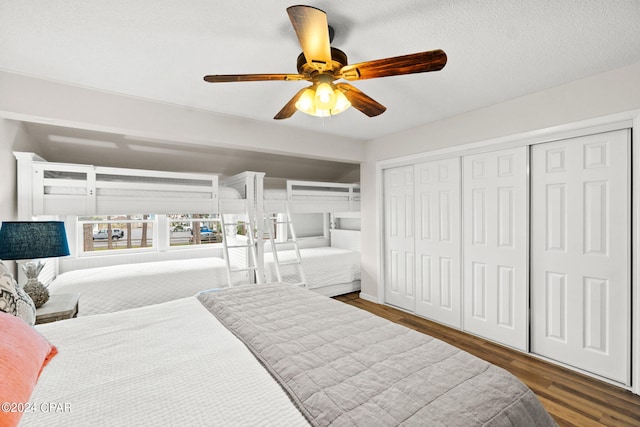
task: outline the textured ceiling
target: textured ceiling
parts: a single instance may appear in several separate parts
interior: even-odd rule
[[[309,5],[324,9],[336,33],[333,45],[346,52],[351,63],[435,49],[445,49],[450,62],[439,72],[353,82],[357,87],[388,108],[385,114],[371,119],[353,109],[329,119],[314,118],[298,112],[290,119],[278,122],[278,126],[291,126],[364,140],[368,140],[640,61],[640,0],[489,0],[485,1],[417,0],[398,1],[356,0],[344,2],[308,1]],[[301,50],[285,10],[291,1],[144,0],[87,1],[83,0],[0,0],[0,69],[87,87],[268,122],[306,82],[260,82],[208,84],[201,79],[206,74],[243,73],[296,73],[296,58]]]

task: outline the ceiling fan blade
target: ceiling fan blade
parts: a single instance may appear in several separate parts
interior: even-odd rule
[[[358,89],[351,85],[346,83],[336,83],[336,88],[342,92],[352,105],[354,107],[369,117],[373,117],[382,114],[387,108],[380,104],[368,96]]]
[[[232,82],[261,81],[295,81],[307,79],[303,75],[297,74],[239,74],[235,75],[208,75],[204,76],[204,80],[211,83]]]
[[[273,118],[277,120],[286,119],[290,117],[295,113],[297,109],[295,105],[297,101],[305,90],[309,87],[305,87],[297,92],[294,96]]]
[[[310,66],[319,71],[323,71],[332,68],[332,62],[328,24],[327,18],[325,12],[319,9],[313,7],[301,5],[293,6],[287,8],[287,12],[295,31],[307,62]]]
[[[359,80],[399,75],[436,71],[440,70],[447,64],[447,56],[445,52],[439,49],[437,50],[429,51],[406,55],[364,62],[345,66],[340,70],[339,77],[348,80]]]

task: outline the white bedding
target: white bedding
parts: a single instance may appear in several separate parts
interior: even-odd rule
[[[202,290],[227,286],[228,282],[225,260],[218,258],[206,258],[164,261],[118,265],[70,271],[59,275],[49,286],[50,294],[62,294],[81,293],[78,316],[106,313],[154,304],[191,296]],[[246,282],[242,273],[233,273],[234,283]]]
[[[21,425],[30,427],[53,426],[300,426],[309,424],[290,401],[286,394],[241,342],[218,322],[194,296],[139,309],[63,321],[36,326],[60,351],[43,371],[30,400],[36,407],[43,403],[58,403],[69,411],[24,413]]]
[[[310,248],[300,249],[302,265],[308,288],[315,289],[335,284],[349,283],[360,279],[360,253],[350,250],[332,247]],[[268,251],[265,255],[265,271],[267,283],[277,281],[275,266],[272,253]],[[297,266],[281,266],[282,281],[291,283],[299,281]],[[295,250],[278,251],[278,258],[281,263],[295,260]]]

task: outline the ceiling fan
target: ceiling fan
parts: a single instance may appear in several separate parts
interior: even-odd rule
[[[333,83],[337,80],[342,79],[350,81],[441,70],[446,65],[447,57],[443,50],[434,50],[348,65],[346,53],[330,46],[331,39],[330,34],[332,29],[328,24],[325,11],[309,6],[297,5],[289,7],[287,11],[303,51],[298,57],[297,62],[298,74],[256,74],[206,75],[203,80],[211,83],[282,80],[287,81],[308,80],[312,85],[302,89],[275,115],[274,119],[285,119],[290,117],[298,110],[314,116],[325,117],[339,114],[352,106],[368,116],[373,117],[383,113],[386,108],[353,86],[347,83]]]

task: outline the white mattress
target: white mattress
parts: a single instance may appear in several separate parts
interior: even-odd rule
[[[360,253],[345,249],[330,247],[300,249],[302,265],[308,288],[315,289],[334,284],[349,283],[360,279]],[[265,255],[265,272],[267,282],[277,281],[275,266],[272,253],[268,251]],[[299,282],[297,266],[281,266],[282,281],[290,283],[295,283]],[[295,260],[295,250],[278,251],[278,258],[281,263],[283,262]]]
[[[227,286],[228,282],[225,260],[219,258],[208,258],[177,260],[128,264],[69,271],[58,276],[49,287],[50,294],[60,294],[81,293],[78,316],[83,316],[117,311],[154,304],[191,296],[202,290]],[[233,273],[234,284],[245,282],[243,273]]]
[[[52,402],[68,406],[69,411],[24,413],[21,425],[30,427],[81,426],[300,426],[309,425],[281,388],[244,345],[227,330],[193,297],[148,307],[40,325],[35,327],[56,346],[59,352],[44,369],[29,401],[36,404]]]

